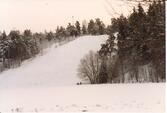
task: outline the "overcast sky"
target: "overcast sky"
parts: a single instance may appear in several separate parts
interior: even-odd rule
[[[56,26],[60,25],[65,26],[70,22],[72,22],[78,20],[82,23],[83,20],[87,20],[97,18],[101,18],[104,22],[105,24],[109,24],[112,16],[116,16],[117,14],[113,11],[116,10],[119,12],[117,13],[123,13],[127,12],[126,9],[122,3],[118,2],[120,0],[0,0],[0,31],[6,30],[7,32],[12,29],[19,30],[30,29],[34,32],[40,32],[45,30],[49,31],[52,30],[52,31],[56,29]],[[110,6],[107,2],[107,1],[111,3]],[[110,7],[112,6],[113,8]]]

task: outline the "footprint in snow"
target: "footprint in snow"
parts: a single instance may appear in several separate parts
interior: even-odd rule
[[[159,101],[156,102],[157,104],[161,104],[161,102]]]
[[[96,107],[101,107],[101,105],[97,104],[96,103]]]
[[[76,104],[72,104],[72,107],[77,107],[77,105]]]
[[[59,107],[59,105],[56,105],[56,107]]]
[[[88,112],[88,110],[82,110],[82,112]]]
[[[82,106],[85,108],[87,108],[87,106]]]

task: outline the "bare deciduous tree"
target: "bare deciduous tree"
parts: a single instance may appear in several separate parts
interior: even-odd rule
[[[98,53],[96,53],[92,51],[90,51],[89,54],[87,54],[83,59],[82,58],[78,69],[78,73],[79,77],[83,78],[81,79],[89,80],[91,84],[93,84],[98,83],[99,79],[100,63],[100,61]]]

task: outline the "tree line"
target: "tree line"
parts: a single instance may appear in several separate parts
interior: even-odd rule
[[[3,33],[0,32],[0,71],[2,71],[6,69],[12,68],[20,66],[23,61],[30,58],[34,57],[38,54],[42,52],[43,49],[50,45],[54,43],[59,43],[60,45],[65,42],[67,42],[71,40],[71,37],[75,37],[73,38],[83,35],[89,35],[87,34],[93,35],[104,34],[105,28],[104,24],[103,23],[100,19],[96,19],[95,21],[91,19],[87,26],[87,24],[80,26],[82,25],[78,22],[80,21],[76,21],[74,25],[70,23],[66,26],[68,27],[58,26],[55,31],[56,32],[49,31],[51,32],[37,33],[32,33],[30,29],[24,30],[23,34],[18,30],[11,30],[8,35],[7,35],[5,31],[1,32]]]
[[[109,35],[109,37],[105,43],[101,45],[101,49],[97,52],[91,52],[82,59],[78,70],[80,78],[87,79],[93,84],[102,83],[117,83],[134,82],[132,83],[141,82],[164,82],[166,77],[165,76],[165,2],[160,0],[150,3],[148,10],[144,11],[143,6],[139,3],[137,8],[134,8],[132,13],[128,17],[124,17],[122,14],[119,18],[113,18],[111,25],[107,27],[106,31]]]

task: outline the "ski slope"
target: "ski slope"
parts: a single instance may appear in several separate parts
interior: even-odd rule
[[[81,81],[77,76],[77,69],[80,62],[80,59],[91,50],[96,51],[100,49],[101,43],[104,43],[107,38],[107,35],[103,35],[101,36],[85,36],[78,38],[75,40],[61,46],[57,47],[56,48],[56,44],[46,50],[45,49],[45,54],[43,56],[39,56],[31,61],[27,61],[23,63],[21,67],[14,69],[7,70],[7,71],[0,74],[0,89],[3,88],[20,87],[22,87],[49,86],[75,85],[76,83]]]
[[[84,36],[79,38],[64,45],[56,47],[56,44],[49,48],[45,50],[43,55],[39,55],[34,59],[28,60],[22,64],[22,66],[18,68],[8,70],[0,74],[0,113],[7,112],[64,112],[68,111],[75,112],[91,112],[98,111],[102,112],[121,113],[127,112],[136,113],[165,113],[165,83],[161,83],[133,84],[112,84],[90,85],[76,85],[76,83],[81,81],[77,76],[77,69],[81,58],[91,50],[96,51],[100,48],[100,44],[106,40],[107,36],[103,35],[104,36]]]

